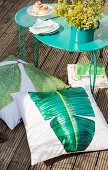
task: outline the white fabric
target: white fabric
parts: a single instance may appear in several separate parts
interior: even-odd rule
[[[11,130],[15,128],[21,120],[21,115],[19,113],[15,102],[13,101],[2,109],[0,111],[0,117],[8,126]],[[36,91],[36,90],[33,85],[31,81],[27,75],[24,70],[23,63],[26,63],[21,60],[17,60],[21,62],[19,63],[16,61],[4,61],[0,63],[0,67],[1,66],[9,64],[16,64],[18,63],[19,68],[21,72],[21,83],[20,92]]]
[[[12,64],[17,64],[17,61],[4,61],[0,63],[0,67],[1,66]]]
[[[30,148],[31,156],[31,164],[33,165],[42,161],[48,160],[48,159],[59,156],[66,153],[62,145],[51,128],[50,125],[50,121],[49,120],[45,121],[42,116],[40,112],[33,101],[31,100],[30,96],[26,93],[18,93],[14,95],[13,96],[14,100],[16,100],[17,105],[22,116],[25,126],[27,135],[28,143]],[[88,95],[95,114],[95,118],[93,118],[95,121],[95,133],[93,139],[91,143],[88,147],[84,152],[91,151],[101,150],[108,149],[108,127],[107,123],[104,118],[93,97],[88,86],[86,86],[85,89]]]
[[[21,119],[21,115],[19,113],[15,102],[14,101],[12,102],[5,107],[1,110],[0,111],[0,117],[8,126],[11,130],[14,129],[15,126],[19,123],[20,123]]]

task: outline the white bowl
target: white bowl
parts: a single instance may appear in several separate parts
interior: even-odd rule
[[[51,15],[53,12],[52,6],[44,4],[48,7],[49,11],[48,13],[39,12],[39,9],[38,11],[34,5],[33,5],[27,8],[27,13],[30,15],[39,17],[43,17]],[[34,13],[34,11],[35,11],[35,12]]]

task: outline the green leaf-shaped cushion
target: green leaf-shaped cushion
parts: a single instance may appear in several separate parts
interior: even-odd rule
[[[25,90],[23,91],[27,91],[26,88],[26,83],[22,85],[21,77],[22,75],[20,74],[22,74],[18,65],[19,62],[19,64],[24,66],[25,70],[24,70],[28,77],[31,81],[33,85],[37,92],[38,91],[49,91],[66,88],[70,86],[67,85],[63,82],[57,78],[48,74],[43,72],[36,68],[32,65],[25,63],[20,60],[20,61],[17,60],[15,56],[11,55],[4,60],[0,63],[4,63],[4,66],[0,65],[0,109],[2,109],[13,101],[12,97],[11,97],[10,93],[13,93],[21,91],[21,85],[24,86],[25,86]],[[28,90],[31,91],[33,91],[32,88]],[[11,64],[15,61],[16,63]],[[6,63],[6,62],[10,62],[10,63]]]
[[[69,86],[64,83],[64,82],[53,76],[49,75],[49,74],[42,71],[38,69],[32,65],[24,64],[25,71],[28,76],[32,82],[37,91],[42,92],[53,91],[59,89],[69,88]]]
[[[89,146],[93,138],[95,130],[95,121],[93,120],[95,116],[94,112],[87,94],[83,88],[72,88],[74,89],[61,90],[53,92],[42,93],[36,92],[38,93],[29,93],[29,94],[31,98],[38,108],[45,121],[50,120],[51,120],[50,125],[57,137],[59,139],[63,146],[66,151],[66,152],[70,152],[83,151]]]
[[[21,120],[21,116],[18,110],[15,102],[11,96],[12,95],[13,96],[12,92],[13,93],[19,92],[38,91],[50,91],[66,88],[70,86],[68,86],[63,82],[55,77],[43,72],[38,69],[35,68],[35,66],[29,64],[21,60],[17,60],[15,56],[11,55],[10,56],[1,62],[0,63],[0,118],[7,124],[10,129],[13,129]]]

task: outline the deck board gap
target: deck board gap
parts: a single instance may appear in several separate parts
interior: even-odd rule
[[[99,150],[98,155],[95,163],[95,167],[97,166],[98,161],[100,153],[100,152]],[[95,168],[94,169],[95,170]]]

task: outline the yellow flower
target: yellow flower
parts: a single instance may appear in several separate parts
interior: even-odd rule
[[[80,29],[82,28],[86,29],[91,28],[95,28],[97,24],[97,22],[101,15],[102,9],[103,11],[103,0],[74,0],[73,2],[68,4],[68,1],[66,0],[59,0],[58,3],[59,4],[54,5],[54,10],[58,16],[63,17],[65,17],[67,22],[72,26],[75,26]]]

